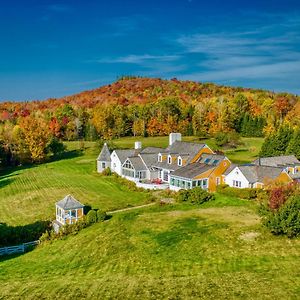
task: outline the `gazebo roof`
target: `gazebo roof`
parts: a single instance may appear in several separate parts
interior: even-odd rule
[[[67,195],[65,198],[56,203],[57,206],[65,210],[73,209],[82,208],[85,206],[78,201],[72,196],[71,195]]]

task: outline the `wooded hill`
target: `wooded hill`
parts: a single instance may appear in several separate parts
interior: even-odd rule
[[[114,83],[89,91],[58,99],[50,99],[43,101],[21,102],[6,102],[0,104],[0,140],[6,150],[20,157],[30,155],[32,160],[42,160],[46,152],[46,146],[53,138],[63,140],[72,140],[81,139],[94,140],[100,137],[106,139],[132,135],[139,136],[153,136],[166,135],[174,130],[186,135],[195,135],[202,136],[213,135],[219,132],[237,132],[244,136],[262,136],[270,134],[283,124],[295,128],[300,128],[300,105],[299,96],[285,93],[274,93],[269,91],[222,86],[209,83],[198,83],[190,81],[168,80],[149,78],[123,77]],[[43,149],[36,150],[37,145],[43,145]]]

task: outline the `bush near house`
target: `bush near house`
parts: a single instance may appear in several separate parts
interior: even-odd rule
[[[206,191],[199,187],[195,187],[195,188],[188,190],[181,190],[178,192],[177,199],[180,202],[188,202],[192,204],[201,204],[205,202],[210,201],[215,199],[214,195]]]
[[[224,195],[232,197],[237,197],[243,199],[251,200],[255,200],[258,196],[258,194],[263,193],[265,192],[261,189],[247,188],[242,188],[244,189],[230,187],[227,185],[219,185],[217,188],[217,192]]]
[[[264,226],[268,228],[273,234],[278,235],[286,235],[290,238],[295,237],[300,235],[300,189],[299,185],[293,184],[283,186],[276,186],[269,190],[268,193],[267,201],[262,203],[261,207],[260,212],[263,216],[263,222]]]
[[[107,215],[105,211],[91,209],[84,218],[81,219],[75,223],[70,225],[68,224],[64,226],[60,229],[59,233],[56,233],[52,230],[47,230],[40,238],[40,242],[47,241],[63,238],[62,237],[72,234],[76,234],[81,230],[93,224],[102,222],[106,220],[107,219]]]

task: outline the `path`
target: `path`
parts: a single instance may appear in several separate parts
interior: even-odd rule
[[[157,204],[158,203],[154,202],[153,203],[141,205],[140,206],[136,206],[122,209],[112,211],[108,211],[107,214],[111,214],[127,211],[133,210],[141,208],[149,207]]]

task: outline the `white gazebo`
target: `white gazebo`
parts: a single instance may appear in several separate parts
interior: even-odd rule
[[[77,201],[73,196],[69,195],[68,194],[65,198],[60,201],[56,203],[56,221],[61,225],[72,224],[76,222],[81,218],[83,217],[84,213],[83,208],[84,210],[84,205]]]

